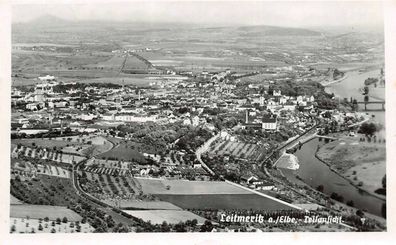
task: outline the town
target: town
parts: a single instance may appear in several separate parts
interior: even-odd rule
[[[151,40],[141,40],[137,29],[136,45],[125,44],[119,31],[114,28],[112,40],[89,44],[94,36],[82,35],[80,42],[71,41],[74,37],[48,32],[45,25],[40,33],[52,37],[55,44],[41,43],[41,35],[30,34],[38,40],[25,45],[24,24],[16,24],[13,48],[13,63],[11,105],[11,200],[10,233],[139,232],[199,232],[326,231],[386,231],[386,199],[385,152],[383,39],[374,35],[370,40],[354,33],[337,35],[301,29],[266,27],[239,27],[238,31],[254,35],[268,34],[268,48],[255,50],[227,43],[237,39],[228,28],[223,28],[225,44],[206,49],[197,38],[203,29],[183,30],[169,33],[169,40],[158,41],[157,29],[147,29]],[[231,215],[262,216],[265,222],[223,222],[226,212]],[[317,216],[324,220],[328,217],[342,217],[340,223],[303,222],[306,216]],[[181,49],[179,37],[195,31],[197,39]],[[291,43],[293,38],[309,41],[314,38],[315,47],[305,46],[296,49]],[[286,215],[296,222],[275,224],[268,221]],[[202,42],[212,43],[214,37],[209,27]],[[55,20],[51,17],[49,22],[64,25],[63,20]],[[42,19],[33,23],[38,28]],[[343,183],[341,187],[331,182]],[[283,37],[290,32],[290,39]]]

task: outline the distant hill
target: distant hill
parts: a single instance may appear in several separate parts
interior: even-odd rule
[[[245,32],[252,35],[263,34],[261,35],[276,36],[317,36],[321,35],[321,33],[316,31],[308,30],[310,29],[298,28],[285,27],[269,26],[261,25],[259,26],[246,26],[238,27],[237,30],[241,32]]]
[[[24,24],[34,25],[45,26],[64,25],[69,24],[73,21],[66,20],[52,15],[44,15]]]

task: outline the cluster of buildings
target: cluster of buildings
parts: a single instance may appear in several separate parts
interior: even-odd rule
[[[183,77],[168,79],[168,77],[151,79],[148,87],[142,88],[120,85],[107,86],[106,84],[81,84],[73,82],[64,83],[49,75],[37,78],[41,81],[28,91],[13,88],[12,93],[13,123],[17,126],[27,128],[34,128],[34,124],[28,125],[33,121],[44,123],[53,124],[62,120],[65,126],[85,126],[93,122],[101,121],[109,124],[113,123],[148,122],[154,122],[162,124],[180,122],[187,125],[207,127],[211,130],[215,130],[215,126],[210,122],[217,116],[206,112],[210,110],[214,110],[237,114],[242,111],[246,113],[246,117],[241,127],[268,130],[279,130],[279,120],[282,111],[313,111],[315,107],[315,98],[311,96],[286,96],[279,90],[268,93],[265,86],[254,84],[242,86],[229,78],[231,71],[227,70],[216,74],[208,73],[208,79],[187,79]],[[157,86],[160,82],[162,86]]]

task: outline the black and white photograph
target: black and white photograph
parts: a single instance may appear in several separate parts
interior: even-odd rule
[[[385,119],[389,108],[386,102],[387,73],[391,67],[386,64],[384,1],[234,1],[106,1],[99,3],[84,1],[17,3],[11,5],[10,94],[2,95],[9,98],[9,121],[6,125],[10,144],[1,146],[7,148],[9,165],[2,170],[7,173],[9,207],[7,231],[11,237],[23,233],[180,233],[355,232],[387,232],[387,169],[392,162],[387,157],[389,135]]]

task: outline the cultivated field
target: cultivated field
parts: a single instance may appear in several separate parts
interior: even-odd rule
[[[86,172],[86,180],[82,181],[81,185],[84,190],[101,199],[102,200],[106,200],[114,204],[115,200],[125,199],[127,200],[134,199],[135,195],[140,193],[139,183],[137,183],[135,179],[129,176],[128,177],[124,176],[110,175],[110,173],[104,174],[100,174],[96,173]]]
[[[61,178],[70,178],[70,171],[65,169],[61,167],[49,165],[37,165],[37,172],[41,174],[48,175]]]
[[[77,232],[86,233],[92,233],[95,229],[90,225],[88,223],[72,222],[69,221],[65,223],[61,222],[59,224],[53,221],[44,221],[39,219],[35,219],[29,218],[31,219],[21,218],[11,218],[10,225],[11,233],[69,233],[73,233]]]
[[[250,192],[232,185],[225,182],[207,181],[199,181],[177,180],[168,180],[154,179],[140,178],[136,178],[141,184],[144,193],[155,194],[162,194],[185,195],[218,194],[249,194]]]
[[[45,175],[38,175],[35,179],[23,181],[19,181],[12,176],[11,183],[11,194],[20,200],[26,203],[32,204],[47,205],[52,205],[65,206],[70,205],[71,202],[77,202],[79,196],[75,192],[70,179],[66,178],[61,178]]]
[[[261,154],[261,147],[256,144],[247,143],[235,141],[227,140],[218,140],[211,145],[209,150],[209,154],[214,155],[218,155],[222,156],[227,155],[231,155],[237,158],[240,158],[252,160],[258,160]]]
[[[273,200],[265,197],[254,194],[244,194],[230,194],[190,195],[189,194],[183,195],[176,195],[160,194],[156,195],[160,200],[170,202],[184,209],[211,209],[234,210],[260,210],[264,211],[283,210],[289,210],[293,208]]]
[[[22,204],[24,203],[15,197],[11,195],[10,196],[10,204],[13,205]]]
[[[135,217],[142,218],[145,222],[149,221],[153,224],[161,224],[165,221],[169,224],[176,224],[180,222],[184,222],[188,220],[192,220],[195,219],[198,221],[198,225],[202,225],[205,221],[205,219],[195,214],[188,211],[180,210],[158,210],[140,211],[122,210],[125,212]]]
[[[65,153],[54,150],[51,148],[34,148],[23,146],[18,147],[13,147],[12,149],[11,156],[14,158],[19,158],[22,156],[31,158],[36,159],[50,160],[51,161],[62,163],[72,164],[77,163],[85,159],[85,157]]]
[[[55,147],[60,148],[66,147],[68,145],[77,145],[78,142],[74,141],[70,142],[66,140],[62,140],[62,138],[57,139],[57,138],[50,139],[46,138],[41,139],[35,138],[31,139],[14,139],[12,140],[12,144],[18,145],[19,144],[28,147],[36,146],[46,148],[51,148]]]
[[[117,145],[112,149],[108,151],[97,156],[98,158],[124,161],[136,162],[145,163],[146,161],[144,156],[139,151],[135,149],[137,145],[133,142],[122,142]]]
[[[107,201],[105,202],[111,205],[119,205],[121,209],[132,210],[182,210],[181,208],[171,203],[162,201],[150,201],[130,200],[123,200],[115,202]]]
[[[18,205],[11,205],[10,212],[10,217],[15,218],[25,218],[30,217],[28,218],[36,219],[48,217],[50,221],[51,220],[56,220],[57,218],[61,218],[66,217],[70,221],[81,221],[82,217],[73,211],[63,206],[36,205],[24,204]]]

